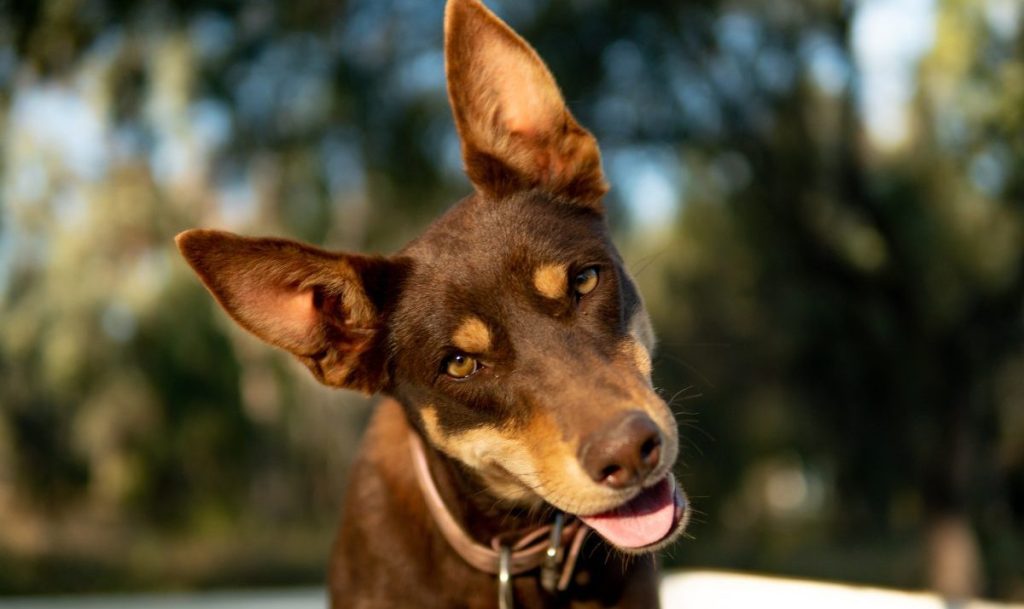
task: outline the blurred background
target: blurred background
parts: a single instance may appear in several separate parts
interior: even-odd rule
[[[680,475],[699,511],[688,538],[665,555],[668,565],[725,568],[1022,600],[1024,593],[1024,6],[1019,0],[491,0],[488,4],[532,42],[552,68],[576,117],[599,137],[613,188],[607,200],[618,241],[641,286],[661,338],[655,382],[679,413],[684,448]],[[194,589],[322,583],[348,469],[373,400],[318,387],[301,367],[240,331],[217,308],[171,246],[176,232],[198,226],[294,237],[332,248],[388,253],[468,191],[444,89],[441,0],[264,0],[260,1],[0,0],[0,594]]]

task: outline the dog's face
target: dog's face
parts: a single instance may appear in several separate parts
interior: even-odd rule
[[[429,443],[470,468],[497,498],[519,505],[549,504],[582,518],[613,544],[628,551],[647,551],[672,541],[685,527],[687,505],[670,472],[678,453],[677,431],[671,412],[650,386],[652,335],[643,304],[608,235],[600,200],[606,189],[596,142],[570,115],[547,68],[526,43],[475,0],[450,0],[445,14],[446,60],[450,96],[468,173],[478,193],[461,202],[393,258],[334,254],[285,240],[249,239],[214,231],[189,231],[178,237],[181,250],[222,306],[243,326],[270,343],[293,352],[325,384],[395,395]]]
[[[671,413],[649,384],[651,335],[642,302],[607,234],[602,216],[591,209],[554,201],[539,193],[494,200],[474,197],[453,210],[404,252],[415,260],[391,322],[394,384],[390,391],[411,409],[431,443],[475,470],[500,499],[529,504],[544,501],[572,514],[599,514],[620,506],[648,487],[664,480],[677,455],[676,427]]]

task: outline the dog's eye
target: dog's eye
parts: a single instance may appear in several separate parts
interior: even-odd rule
[[[473,357],[463,354],[456,354],[447,359],[446,370],[447,374],[456,379],[463,379],[468,377],[478,371],[479,367],[478,361]]]
[[[580,272],[574,279],[573,285],[575,293],[580,296],[588,294],[594,290],[598,284],[599,280],[599,274],[596,267],[588,267]]]

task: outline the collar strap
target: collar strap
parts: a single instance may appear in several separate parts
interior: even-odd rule
[[[553,593],[555,587],[561,592],[567,588],[584,538],[590,529],[576,518],[562,526],[559,518],[554,525],[544,525],[510,541],[503,535],[493,537],[489,546],[478,543],[461,527],[443,501],[431,475],[422,440],[415,431],[411,431],[409,442],[416,478],[427,504],[431,516],[449,545],[469,564],[478,570],[495,575],[501,572],[499,561],[502,548],[508,548],[508,573],[513,577],[544,566],[546,571],[557,568],[557,563],[562,561],[562,571],[556,583],[553,577],[557,572],[542,578],[545,587]],[[570,542],[568,552],[563,551],[566,542]]]

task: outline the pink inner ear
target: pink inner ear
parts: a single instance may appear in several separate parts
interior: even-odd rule
[[[557,86],[545,67],[527,51],[498,38],[480,40],[478,69],[483,71],[477,76],[487,78],[486,86],[494,92],[503,127],[510,133],[516,133],[530,137],[557,127],[556,123],[564,104]]]
[[[267,289],[253,290],[243,296],[249,302],[242,305],[253,314],[254,321],[271,336],[279,337],[279,341],[287,348],[295,348],[302,349],[310,338],[310,334],[319,323],[318,314],[314,306],[312,290]]]
[[[502,99],[502,120],[503,126],[509,134],[516,134],[530,138],[536,137],[553,131],[560,127],[554,117],[558,115],[535,100],[525,97],[520,91],[515,94]]]
[[[535,88],[528,83],[521,83],[521,87],[507,87],[501,99],[502,116],[505,129],[510,133],[518,134],[528,137],[533,137],[549,125],[540,124],[546,119],[550,111],[537,101],[542,97],[534,92]]]

